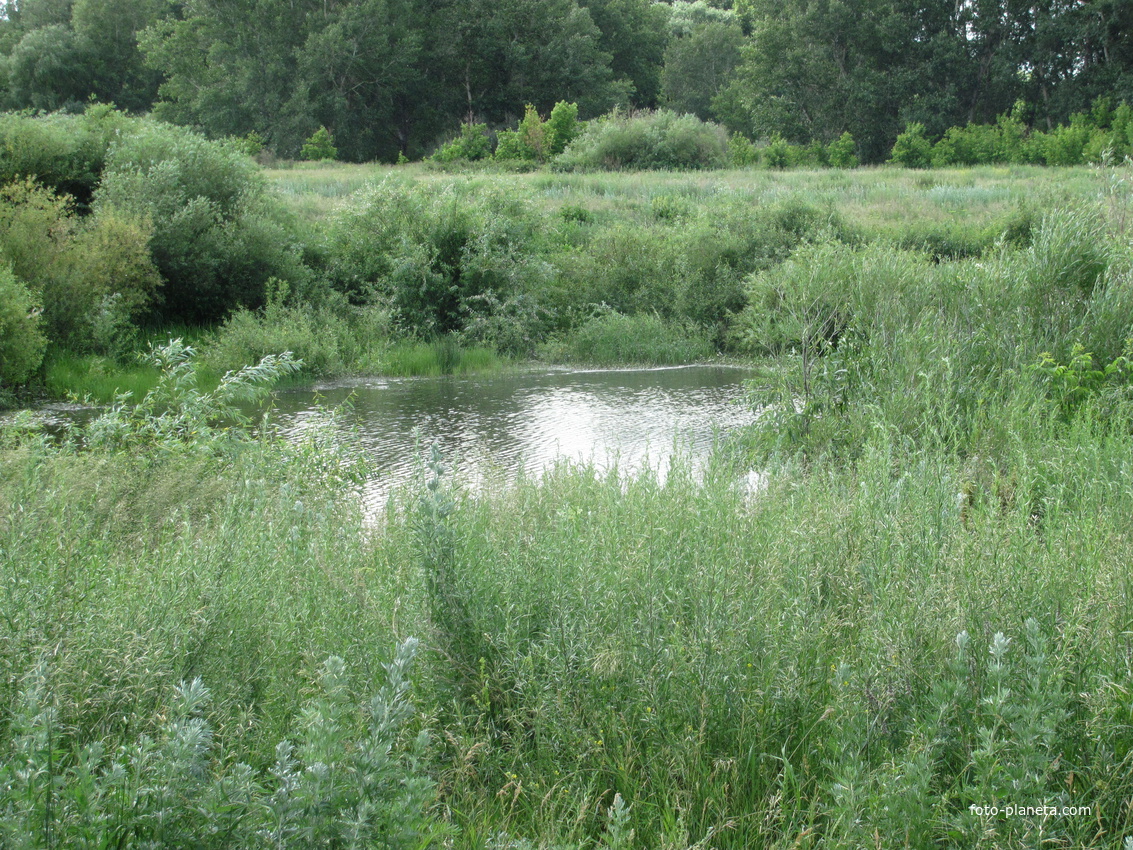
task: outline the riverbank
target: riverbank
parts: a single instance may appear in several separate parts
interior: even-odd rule
[[[355,826],[393,846],[627,848],[1120,846],[1133,829],[1131,670],[1133,523],[1133,263],[1127,183],[1104,182],[1093,202],[1076,204],[1058,191],[1017,220],[1012,198],[974,186],[938,188],[939,173],[902,176],[912,210],[938,209],[930,246],[871,238],[795,198],[731,199],[723,192],[657,201],[592,194],[594,207],[563,215],[553,183],[540,198],[564,242],[480,241],[461,273],[495,270],[521,295],[541,294],[565,323],[530,337],[525,300],[490,307],[447,337],[463,346],[494,337],[496,355],[604,329],[616,359],[622,321],[694,329],[735,356],[768,356],[775,364],[749,398],[764,411],[741,444],[695,471],[678,461],[664,476],[573,462],[499,478],[475,492],[455,486],[447,457],[406,449],[416,470],[372,522],[357,495],[372,474],[339,417],[315,410],[292,440],[231,425],[236,401],[296,371],[293,362],[271,358],[215,392],[197,387],[186,352],[164,352],[157,402],[120,406],[74,441],[55,443],[18,427],[0,431],[0,827],[4,844],[162,842],[255,845],[277,827],[340,840]],[[281,299],[225,323],[195,359],[243,358],[292,339],[327,369],[409,339],[390,301],[310,305]],[[377,185],[336,213],[340,234],[373,235],[396,203],[426,203],[438,222],[468,205],[485,228],[531,223],[498,195],[486,201],[469,180],[425,201],[416,188]],[[678,283],[697,293],[738,279],[744,298],[723,325],[690,321]],[[737,462],[768,472],[757,499],[737,483]],[[408,282],[430,262],[372,269],[375,279]],[[367,242],[337,280],[379,255]],[[601,291],[624,295],[624,309],[601,308]],[[1028,221],[1027,227],[988,230],[981,208],[993,222]],[[914,217],[888,225],[908,234],[925,225]],[[571,175],[564,191],[602,185]]]

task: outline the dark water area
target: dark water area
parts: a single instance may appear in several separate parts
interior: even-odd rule
[[[757,414],[743,402],[747,369],[728,366],[693,366],[676,368],[617,370],[544,370],[475,377],[340,380],[278,392],[274,419],[288,434],[296,435],[323,419],[323,411],[349,401],[352,408],[344,420],[355,431],[360,450],[366,452],[374,474],[363,495],[368,509],[376,512],[395,488],[411,480],[419,468],[419,452],[436,443],[459,483],[474,487],[495,476],[508,481],[520,473],[537,474],[563,460],[590,462],[603,469],[635,471],[648,466],[663,476],[674,453],[701,469],[717,443],[734,430],[755,420]]]

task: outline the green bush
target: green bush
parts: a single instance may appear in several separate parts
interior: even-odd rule
[[[445,831],[426,814],[435,796],[434,784],[418,766],[428,739],[424,731],[407,743],[406,728],[415,712],[409,697],[409,670],[419,643],[411,637],[400,644],[392,661],[385,665],[385,682],[364,709],[354,705],[343,660],[332,655],[319,669],[318,688],[305,706],[297,742],[280,741],[269,773],[262,775],[248,765],[218,763],[213,726],[206,720],[212,696],[199,677],[176,686],[157,733],[113,750],[95,742],[74,753],[63,750],[47,663],[28,673],[15,715],[0,777],[0,809],[5,815],[0,831],[5,846],[96,845],[227,847],[263,848],[308,845],[396,848],[423,847]]]
[[[272,277],[284,279],[298,289],[310,276],[287,228],[281,206],[269,193],[255,165],[238,148],[224,142],[212,142],[191,131],[153,123],[113,145],[94,205],[96,211],[112,208],[152,221],[151,254],[165,282],[158,313],[163,320],[201,323],[216,320],[235,307],[257,307],[263,304],[265,282]]]
[[[40,366],[47,342],[40,326],[40,305],[23,283],[16,279],[9,267],[0,267],[0,385],[11,386],[25,382]]]
[[[578,120],[578,105],[572,102],[560,101],[554,105],[546,122],[546,130],[548,142],[548,155],[553,157],[562,153],[574,140],[580,131],[580,126]]]
[[[730,161],[733,166],[740,167],[746,167],[758,165],[760,161],[760,154],[758,149],[745,135],[738,133],[733,133],[729,138]]]
[[[953,127],[948,129],[943,138],[933,146],[931,154],[931,164],[935,167],[965,166],[996,163],[1006,161],[1001,139],[1001,134],[999,125],[982,125],[970,124],[965,127]]]
[[[302,362],[302,373],[314,376],[333,376],[374,367],[379,363],[389,340],[391,330],[388,312],[376,307],[359,308],[301,305],[286,306],[281,300],[271,299],[261,313],[242,309],[233,313],[202,347],[201,363],[218,375],[280,351],[289,351]]]
[[[702,169],[723,167],[729,160],[728,135],[722,127],[702,121],[694,116],[677,114],[665,109],[652,112],[624,113],[616,111],[588,123],[585,129],[556,160],[557,167],[567,170],[592,169],[624,170],[647,169]]]
[[[33,116],[20,113],[0,113],[0,186],[33,177],[38,183],[74,199],[80,210],[85,210],[91,202],[101,176],[109,147],[115,140],[136,131],[141,122],[105,106],[91,105],[82,116],[61,113]]]
[[[763,164],[772,169],[785,169],[797,165],[799,161],[798,149],[786,141],[781,135],[774,134],[761,151],[761,157]]]
[[[463,161],[477,161],[489,158],[492,154],[491,142],[486,125],[469,123],[462,126],[460,133],[456,138],[439,148],[429,159],[435,162],[445,164]]]
[[[327,275],[332,285],[358,303],[382,298],[391,307],[395,323],[405,331],[425,338],[461,330],[474,312],[468,300],[491,293],[501,303],[526,291],[539,291],[553,271],[538,259],[538,237],[531,213],[523,202],[490,191],[464,197],[450,192],[435,194],[387,181],[371,188],[330,224],[326,252],[332,258]]]
[[[549,120],[544,121],[530,103],[526,106],[524,116],[515,131],[504,130],[497,133],[497,141],[494,157],[498,160],[545,162],[548,158],[561,152],[577,133],[577,105],[559,101]]]
[[[704,332],[697,328],[677,321],[666,320],[655,314],[623,315],[608,309],[600,311],[570,334],[560,346],[555,347],[553,353],[558,358],[587,365],[610,366],[630,364],[647,365],[675,365],[689,363],[710,358],[716,352]]]
[[[856,146],[853,137],[849,131],[845,131],[839,138],[831,142],[827,148],[827,159],[831,167],[845,169],[857,167],[859,161],[855,152]]]
[[[1086,116],[1082,114],[1072,116],[1070,124],[1060,126],[1045,134],[1043,147],[1046,164],[1054,166],[1071,166],[1083,164],[1085,151],[1095,130],[1089,124]]]
[[[502,301],[495,292],[489,291],[483,294],[467,298],[464,305],[468,314],[461,332],[461,340],[471,346],[486,346],[503,355],[526,358],[533,357],[543,339],[550,324],[547,311],[541,308],[534,296],[525,294],[517,295]]]
[[[78,352],[117,353],[128,335],[134,319],[151,303],[161,281],[149,255],[150,229],[145,221],[110,208],[95,214],[79,220],[69,199],[28,181],[11,184],[0,191],[0,254],[12,267],[13,272],[31,288],[43,305],[44,328],[50,340]]]
[[[925,129],[923,124],[913,122],[908,125],[903,133],[899,134],[892,150],[890,161],[908,168],[927,168],[932,164],[931,160],[932,144],[925,135]]]
[[[333,160],[337,157],[338,151],[334,144],[333,139],[329,131],[323,125],[304,142],[300,153],[301,159],[312,161],[322,161]]]
[[[522,161],[530,159],[529,152],[523,143],[519,130],[499,130],[496,135],[496,148],[494,154],[494,159],[502,161]]]

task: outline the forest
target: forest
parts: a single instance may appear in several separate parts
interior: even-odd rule
[[[7,0],[0,18],[0,106],[15,110],[73,110],[95,100],[198,129],[211,137],[250,136],[283,158],[298,156],[303,142],[322,126],[335,136],[340,158],[354,162],[421,159],[465,124],[483,123],[493,130],[515,126],[529,103],[544,117],[558,101],[577,102],[583,121],[611,111],[664,108],[715,122],[754,141],[779,136],[793,144],[828,144],[848,131],[864,164],[885,161],[898,133],[911,124],[920,124],[934,141],[952,127],[991,123],[1021,104],[1017,117],[1028,126],[1048,131],[1089,109],[1098,97],[1133,103],[1133,8],[1122,0],[966,0],[950,4],[908,0],[676,0],[199,0]]]

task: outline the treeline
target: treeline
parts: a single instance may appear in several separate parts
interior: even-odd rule
[[[1016,4],[1002,0],[949,4],[907,0],[698,0],[692,3],[633,0],[206,0],[8,0],[0,18],[0,94],[7,109],[75,110],[93,99],[201,129],[211,136],[249,136],[284,158],[298,155],[305,140],[323,126],[334,136],[340,158],[351,161],[415,159],[430,153],[463,124],[486,123],[492,130],[516,126],[524,103],[546,116],[557,101],[576,102],[584,120],[616,108],[663,108],[716,122],[752,141],[780,136],[785,144],[827,146],[849,132],[856,143],[854,154],[866,163],[885,161],[902,129],[919,123],[929,139],[939,139],[952,127],[989,123],[1010,112],[1028,127],[1048,132],[1103,96],[1133,102],[1133,6],[1113,0]]]

